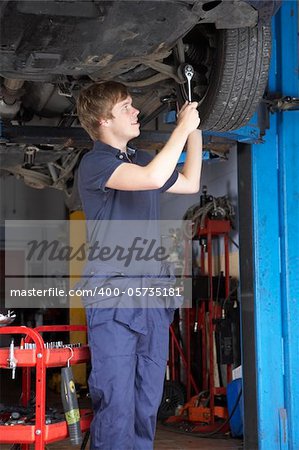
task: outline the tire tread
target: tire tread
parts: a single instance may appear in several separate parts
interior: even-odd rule
[[[259,25],[252,28],[245,28],[226,30],[221,30],[219,34],[217,63],[213,69],[213,74],[203,103],[200,108],[202,120],[201,128],[205,130],[228,131],[240,128],[246,124],[257,108],[265,89],[267,83],[271,49],[271,34],[270,27],[266,25]]]

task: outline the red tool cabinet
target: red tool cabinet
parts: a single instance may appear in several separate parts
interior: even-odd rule
[[[68,429],[65,421],[46,425],[45,421],[46,407],[46,370],[50,367],[65,367],[70,358],[70,365],[80,364],[88,361],[90,357],[89,349],[88,345],[72,348],[72,352],[67,348],[44,348],[43,332],[51,332],[86,331],[86,326],[76,325],[56,325],[52,326],[43,326],[33,329],[23,326],[12,326],[0,328],[0,334],[19,335],[25,335],[24,342],[32,342],[36,344],[36,349],[21,349],[15,346],[14,355],[17,361],[17,368],[22,367],[22,406],[27,406],[30,400],[31,382],[31,368],[36,367],[35,394],[36,394],[35,415],[35,425],[18,425],[10,426],[0,425],[0,443],[7,444],[12,443],[22,444],[22,450],[28,450],[31,443],[34,444],[35,450],[44,450],[46,444],[61,440],[68,438]],[[88,430],[92,419],[92,412],[89,410],[80,410],[81,419],[80,424],[83,432]],[[0,368],[8,368],[9,348],[0,348]]]

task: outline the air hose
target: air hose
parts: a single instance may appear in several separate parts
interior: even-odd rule
[[[71,367],[66,367],[61,369],[61,395],[65,416],[68,427],[71,445],[81,445],[83,438],[80,426],[80,414],[76,392],[73,373]]]

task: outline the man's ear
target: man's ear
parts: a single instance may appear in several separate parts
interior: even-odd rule
[[[102,118],[100,119],[99,120],[99,125],[102,126],[107,126],[109,124],[109,120],[107,119]]]

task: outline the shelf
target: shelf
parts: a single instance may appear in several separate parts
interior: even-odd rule
[[[66,366],[66,362],[71,356],[71,350],[68,348],[56,348],[52,349],[43,349],[43,356],[46,367],[61,367]],[[17,367],[32,367],[36,366],[37,358],[37,349],[19,349],[19,347],[15,347],[14,351],[14,355],[17,361]],[[70,360],[70,365],[73,365],[82,363],[87,362],[90,358],[89,348],[88,345],[82,345],[84,346],[72,348],[73,352],[73,356]],[[9,347],[0,348],[0,368],[7,368],[8,364],[9,352]]]
[[[1,437],[0,442],[4,444],[14,443],[27,444],[33,444],[36,439],[36,433],[35,435],[36,425],[20,425],[8,426],[2,425],[0,428],[0,433]],[[69,436],[67,425],[65,421],[58,422],[44,426],[44,437],[43,435],[44,443],[46,444],[57,441],[67,439]],[[83,409],[79,411],[81,415],[80,425],[82,432],[86,431],[90,428],[90,424],[93,416],[91,410]]]

